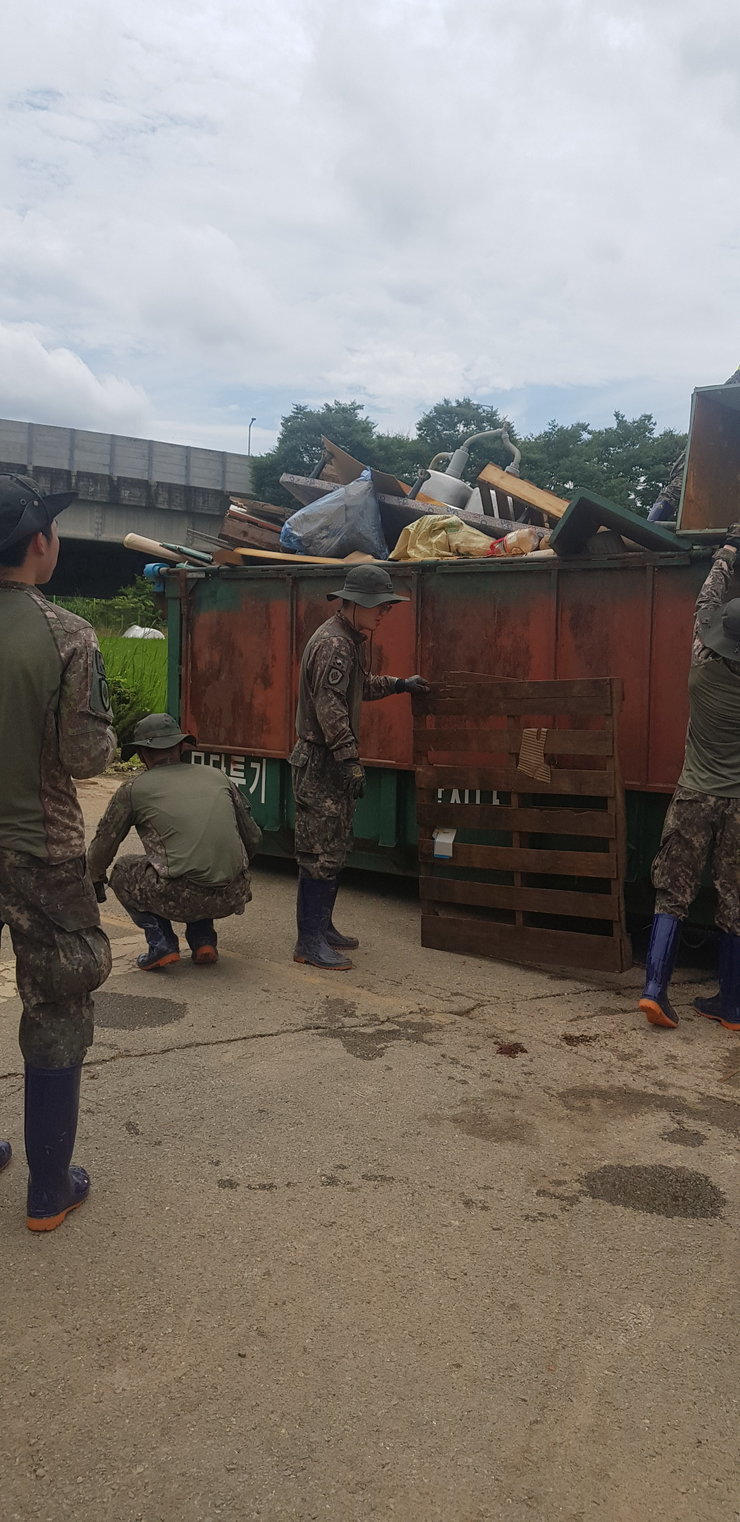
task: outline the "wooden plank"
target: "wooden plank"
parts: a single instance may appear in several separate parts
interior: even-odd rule
[[[564,514],[568,506],[568,501],[522,478],[514,476],[492,463],[488,463],[480,473],[480,478],[498,490],[506,492],[514,498],[538,509],[553,518],[560,519]]]
[[[625,935],[610,937],[575,932],[543,930],[525,926],[517,927],[490,922],[477,918],[453,915],[421,914],[421,942],[425,947],[463,954],[537,965],[553,965],[583,970],[622,971],[629,965],[629,942]]]
[[[617,864],[616,853],[612,848],[604,852],[570,851],[526,848],[513,846],[458,844],[454,842],[452,855],[447,864],[453,867],[512,872],[518,871],[551,875],[610,879],[615,876]],[[434,840],[421,838],[418,845],[419,861],[434,862]]]
[[[450,903],[533,913],[614,921],[620,918],[620,895],[613,889],[605,893],[596,893],[591,889],[585,892],[539,889],[520,886],[491,884],[438,877],[423,871],[420,876],[420,893],[423,913],[428,901]]]
[[[567,770],[553,769],[550,781],[546,783],[536,780],[517,770],[493,765],[475,767],[465,763],[456,765],[434,765],[417,769],[417,780],[420,786],[438,789],[513,791],[544,796],[555,794],[602,797],[613,796],[614,776],[613,764],[609,762],[604,770]]]
[[[513,808],[503,805],[489,805],[472,803],[441,804],[436,801],[436,790],[418,789],[417,794],[417,819],[420,830],[437,828],[482,829],[501,831],[517,830],[521,832],[614,839],[617,833],[617,822],[613,812],[581,809],[523,807]]]
[[[437,728],[417,729],[416,748],[420,752],[494,752],[518,754],[521,748],[524,726],[464,729],[445,725]],[[547,728],[543,750],[546,755],[562,755],[609,756],[613,754],[614,748],[611,724],[601,730],[588,730]]]
[[[238,556],[250,559],[257,559],[269,562],[303,564],[341,565],[346,567],[346,561],[335,558],[283,553],[277,551],[253,549],[234,546],[233,553]]]
[[[594,713],[608,713],[612,711],[613,697],[610,679],[586,679],[539,681],[501,679],[462,673],[458,677],[450,672],[444,681],[435,683],[433,696],[440,699],[465,697],[472,702],[477,695],[484,696],[497,701],[504,700],[518,704],[523,701],[529,703],[539,699],[544,700],[541,705],[544,711],[574,712],[573,703],[578,700],[591,699],[594,703]],[[483,687],[486,691],[476,694],[475,688]],[[516,705],[511,712],[518,712]]]

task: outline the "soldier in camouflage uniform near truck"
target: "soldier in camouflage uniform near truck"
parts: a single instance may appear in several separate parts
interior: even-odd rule
[[[261,833],[241,792],[223,773],[210,767],[181,764],[183,747],[197,743],[193,735],[185,734],[168,713],[148,715],[137,724],[130,744],[121,748],[124,759],[137,752],[145,770],[122,784],[108,805],[89,850],[88,864],[99,897],[103,896],[106,871],[131,828],[135,828],[147,854],[120,856],[112,870],[110,884],[121,904],[146,935],[148,950],[136,959],[141,970],[152,971],[179,961],[179,942],[171,923],[173,919],[185,923],[185,934],[195,965],[213,965],[218,959],[215,919],[242,913],[251,896],[248,866],[261,841]]]
[[[71,502],[74,494],[43,497],[30,479],[0,475],[0,898],[0,920],[11,934],[21,1001],[20,1044],[25,1063],[25,1143],[29,1169],[27,1224],[34,1231],[52,1230],[87,1197],[90,1180],[84,1169],[70,1166],[77,1123],[82,1062],[93,1037],[92,991],[109,975],[111,959],[85,857],[84,824],[72,779],[96,776],[112,761],[116,744],[102,659],[94,632],[84,620],[47,601],[38,588],[50,580],[60,551],[55,516]],[[4,1142],[0,1151],[0,1164],[9,1162],[11,1148]]]
[[[646,982],[640,1006],[650,1023],[672,1029],[678,1025],[678,1017],[669,1000],[668,989],[677,953],[682,924],[696,895],[709,857],[717,899],[716,919],[720,934],[718,995],[694,1000],[695,1011],[733,1031],[740,1031],[740,598],[725,601],[734,574],[740,537],[740,523],[731,525],[724,546],[715,553],[712,567],[697,598],[689,687],[690,714],[683,770],[666,816],[660,849],[653,865],[656,905],[646,964]]]
[[[429,691],[429,684],[418,674],[406,679],[373,675],[364,647],[383,617],[394,603],[409,601],[395,594],[390,574],[379,565],[362,564],[349,569],[342,589],[329,594],[329,600],[341,600],[340,611],[320,626],[307,643],[302,660],[296,721],[298,740],[291,757],[296,812],[295,845],[299,871],[297,913],[298,937],[293,960],[332,970],[348,970],[353,965],[345,953],[359,945],[357,938],[342,936],[333,925],[333,912],[339,885],[339,875],[350,851],[355,803],[364,792],[364,773],[359,757],[359,725],[361,704],[399,693]]]

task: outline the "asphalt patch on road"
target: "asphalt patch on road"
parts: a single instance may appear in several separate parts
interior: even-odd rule
[[[675,1218],[703,1218],[720,1216],[726,1202],[725,1196],[706,1175],[689,1169],[659,1165],[606,1165],[585,1175],[583,1181],[586,1193],[595,1200],[646,1213]]]
[[[106,992],[95,995],[95,1021],[97,1026],[107,1029],[130,1030],[161,1027],[182,1020],[187,1011],[187,1004],[166,998],[152,997],[145,995],[134,995],[112,992]]]

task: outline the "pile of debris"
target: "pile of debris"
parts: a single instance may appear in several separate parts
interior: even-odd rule
[[[245,498],[233,498],[219,535],[220,543],[237,551],[295,555],[304,560],[359,559],[425,560],[512,555],[532,556],[622,553],[631,547],[676,548],[674,533],[591,493],[579,492],[569,501],[519,477],[520,453],[504,428],[470,438],[451,455],[437,455],[411,488],[389,473],[366,466],[327,438],[322,436],[322,456],[310,477],[284,473],[280,482],[296,501],[295,511]],[[499,437],[513,456],[506,470],[493,463],[486,464],[473,487],[463,479],[471,445],[482,437]]]

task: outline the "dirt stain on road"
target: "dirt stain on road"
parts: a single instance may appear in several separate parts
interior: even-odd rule
[[[604,1166],[585,1175],[583,1181],[586,1193],[595,1200],[650,1214],[656,1214],[672,1218],[703,1218],[720,1216],[726,1201],[725,1196],[705,1174],[679,1167],[674,1168],[663,1165],[615,1165]]]
[[[151,997],[147,995],[134,995],[112,992],[106,992],[95,995],[95,1021],[97,1026],[107,1029],[130,1030],[161,1027],[182,1020],[187,1012],[187,1004],[167,998]]]

